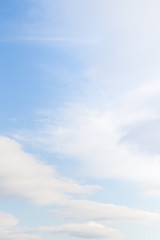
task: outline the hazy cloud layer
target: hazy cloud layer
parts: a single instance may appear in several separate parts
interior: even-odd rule
[[[40,146],[52,152],[55,152],[60,154],[82,162],[85,167],[85,174],[94,177],[121,179],[128,180],[139,183],[139,186],[145,186],[143,191],[152,195],[150,188],[150,183],[154,189],[154,183],[156,183],[156,194],[152,194],[158,196],[160,193],[160,188],[158,188],[160,180],[159,174],[160,168],[160,155],[148,153],[148,151],[142,151],[130,141],[127,142],[127,134],[133,126],[145,123],[145,121],[152,121],[155,119],[159,119],[158,113],[156,108],[151,107],[149,103],[152,103],[153,96],[155,92],[159,91],[156,84],[154,89],[147,86],[137,88],[121,98],[116,107],[103,109],[90,108],[81,104],[74,104],[62,111],[59,117],[64,120],[62,123],[61,119],[58,124],[54,124],[54,119],[52,123],[52,114],[49,118],[49,121],[45,124],[45,128],[42,127],[41,131],[36,134],[40,136],[41,142],[39,142]]]
[[[160,36],[160,32],[158,24],[160,20],[160,16],[158,11],[160,4],[155,0],[151,2],[147,2],[135,0],[131,3],[125,0],[103,1],[92,0],[72,1],[42,0],[40,1],[33,1],[35,4],[30,13],[30,17],[34,19],[34,23],[30,25],[30,29],[28,30],[26,40],[35,41],[46,42],[50,41],[52,46],[57,42],[67,42],[66,49],[69,50],[70,54],[83,62],[84,67],[80,74],[84,82],[81,86],[83,96],[74,97],[74,90],[71,94],[75,100],[68,103],[64,103],[65,109],[56,113],[51,110],[48,119],[36,134],[41,141],[38,144],[46,150],[83,162],[85,167],[86,173],[97,177],[123,179],[137,182],[146,195],[155,196],[160,196],[160,180],[159,173],[160,169],[159,142],[159,137],[155,137],[155,133],[159,125],[153,127],[155,121],[159,124],[160,117],[158,103],[160,99],[160,86],[159,82],[160,76],[159,66],[160,62],[159,57],[160,49],[159,44]],[[33,134],[29,137],[29,141],[38,143]],[[151,139],[154,139],[154,143],[151,143]],[[51,66],[50,72],[54,71]],[[135,127],[138,129],[136,134]]]
[[[141,210],[113,204],[108,204],[91,201],[85,200],[74,200],[69,203],[70,204],[65,205],[62,207],[51,211],[52,215],[56,214],[61,216],[65,219],[75,220],[96,221],[104,221],[110,223],[123,222],[127,223],[148,224],[155,223],[160,221],[160,216],[158,213],[154,213]]]
[[[18,222],[20,221],[10,214],[2,212],[0,212],[0,239],[5,240],[38,240],[42,238],[40,237],[35,235],[24,233],[22,233],[18,227]]]
[[[3,77],[11,70],[12,74],[7,77],[15,80],[14,85],[21,98],[25,89],[24,81],[28,81],[29,77],[38,84],[35,88],[36,101],[41,98],[39,105],[46,109],[33,109],[32,98],[25,105],[31,105],[32,111],[43,113],[30,120],[38,123],[34,129],[23,130],[17,125],[14,136],[31,144],[57,156],[63,158],[60,164],[67,160],[67,172],[72,163],[80,162],[81,169],[77,169],[79,176],[89,178],[90,181],[97,178],[104,179],[113,179],[136,183],[142,193],[147,196],[160,197],[160,167],[159,132],[160,116],[159,112],[160,90],[160,30],[159,26],[160,18],[160,3],[156,0],[149,1],[139,0],[130,1],[126,0],[30,0],[22,22],[16,15],[12,16],[9,11],[4,8],[8,16],[4,28],[13,22],[11,18],[15,18],[16,26],[10,25],[11,31],[8,32],[7,48],[10,53],[5,52],[4,62],[12,61],[5,70]],[[123,237],[120,232],[106,227],[101,223],[132,224],[134,229],[136,222],[147,226],[160,221],[160,214],[113,204],[95,202],[93,195],[92,201],[86,200],[75,200],[73,194],[88,194],[96,190],[99,186],[82,185],[72,179],[63,177],[58,174],[55,167],[41,161],[31,154],[25,152],[17,141],[1,136],[0,141],[0,198],[21,198],[38,205],[54,205],[59,206],[50,212],[56,217],[60,216],[67,221],[66,225],[39,227],[33,230],[42,233],[66,234],[73,237],[106,239]],[[21,240],[39,239],[39,237],[20,230],[18,226],[18,220],[11,215],[0,212],[0,239],[5,240]],[[2,101],[11,103],[16,91],[10,95],[10,91],[6,91],[7,95]],[[43,79],[45,94],[38,87],[39,83],[36,79]],[[23,57],[25,61],[15,70],[14,62],[20,61]],[[79,223],[69,224],[69,221],[94,221],[99,222]],[[33,67],[29,75],[27,65],[29,60]],[[13,105],[16,120],[17,103],[17,98]],[[21,107],[24,111],[23,116],[26,122],[26,108]],[[11,44],[16,48],[11,55]],[[130,232],[126,239],[134,238]],[[12,88],[7,82],[6,89]],[[138,231],[138,239],[143,239]],[[32,53],[37,56],[35,62]],[[116,201],[118,202],[118,193],[116,193]],[[14,1],[18,4],[24,1]],[[4,108],[6,112],[10,110]],[[153,199],[150,204],[154,204]]]
[[[43,226],[35,229],[32,231],[40,232],[44,232],[59,233],[65,233],[70,235],[68,236],[72,236],[87,239],[118,239],[123,237],[123,236],[120,231],[117,230],[112,228],[105,227],[104,225],[98,224],[94,222],[88,222],[90,223],[82,224],[78,224],[72,223],[74,224],[69,224],[58,226]]]

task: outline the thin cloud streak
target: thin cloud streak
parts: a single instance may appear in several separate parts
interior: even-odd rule
[[[37,232],[48,232],[54,234],[62,234],[64,233],[69,235],[70,236],[87,239],[118,239],[123,237],[122,233],[118,230],[111,228],[109,228],[101,224],[98,224],[94,222],[89,222],[85,224],[75,224],[77,223],[68,224],[57,226],[43,226],[36,228],[30,231]]]
[[[89,39],[72,38],[58,38],[58,37],[56,38],[52,37],[54,38],[50,37],[46,38],[40,37],[20,37],[18,38],[17,39],[17,40],[22,41],[31,41],[35,42],[33,41],[38,42],[61,42],[74,43],[81,44],[94,45],[98,45],[100,44],[96,41]]]
[[[102,222],[115,224],[116,223],[138,224],[147,225],[151,225],[156,224],[160,222],[160,214],[141,210],[119,205],[96,202],[87,200],[73,200],[69,202],[69,203],[54,210],[50,211],[51,214],[59,216],[67,220],[77,221],[77,220]]]

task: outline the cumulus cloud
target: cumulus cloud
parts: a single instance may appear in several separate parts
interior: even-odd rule
[[[9,138],[0,136],[0,179],[1,177],[0,186],[0,197],[8,197],[23,198],[28,200],[36,204],[43,205],[56,203],[60,204],[66,201],[71,198],[68,194],[75,193],[79,193],[83,194],[91,192],[97,188],[96,186],[81,185],[71,179],[60,177],[55,170],[55,168],[40,161],[30,154],[23,151],[20,144],[13,140]]]
[[[41,239],[41,237],[34,235],[20,232],[20,229],[18,227],[18,222],[20,221],[10,214],[4,212],[0,212],[0,239],[5,240],[37,240]]]
[[[149,212],[137,209],[129,208],[129,207],[112,204],[101,203],[92,201],[84,200],[74,200],[60,208],[51,211],[52,214],[56,214],[61,216],[65,219],[75,220],[96,221],[104,221],[110,223],[115,223],[119,222],[143,224],[151,224],[160,221],[160,215],[156,213]]]
[[[98,224],[94,222],[89,222],[85,224],[69,224],[57,226],[43,226],[35,229],[32,231],[40,232],[44,232],[59,233],[66,233],[70,235],[71,236],[83,238],[88,239],[115,239],[120,238],[123,236],[120,231],[117,230],[112,228],[105,227],[104,225]]]

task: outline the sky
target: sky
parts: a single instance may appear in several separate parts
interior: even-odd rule
[[[144,240],[160,240],[160,211],[159,207],[160,195],[160,122],[159,104],[160,98],[160,30],[159,26],[160,18],[159,12],[160,4],[158,0],[119,0],[0,0],[0,138],[0,240],[7,240],[93,240]]]

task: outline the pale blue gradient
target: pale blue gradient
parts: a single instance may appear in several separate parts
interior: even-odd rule
[[[153,82],[159,82],[160,75],[159,68],[159,57],[160,49],[157,42],[160,37],[159,28],[156,33],[156,20],[151,23],[148,19],[154,11],[146,7],[144,14],[136,1],[132,6],[124,0],[120,6],[117,1],[63,0],[34,0],[0,0],[0,23],[1,27],[0,48],[0,135],[14,139],[22,144],[24,151],[32,154],[45,163],[56,166],[57,172],[63,177],[74,179],[83,184],[96,185],[103,187],[91,195],[79,194],[71,194],[74,199],[85,199],[97,202],[115,204],[152,212],[160,213],[159,206],[159,197],[145,196],[141,190],[143,184],[152,179],[152,175],[143,179],[143,171],[141,171],[142,181],[133,178],[118,176],[104,174],[107,163],[99,163],[104,171],[101,177],[101,169],[97,174],[91,173],[91,158],[94,154],[94,147],[92,148],[91,136],[88,136],[88,146],[83,146],[86,137],[81,131],[86,120],[85,111],[98,112],[100,116],[106,114],[113,115],[120,138],[118,146],[125,144],[133,154],[145,154],[151,158],[159,154],[159,108],[158,104],[160,93],[154,89],[151,97],[147,90],[143,98],[143,91],[138,96],[137,102],[133,90],[138,89]],[[41,226],[69,224],[70,220],[63,220],[59,216],[49,215],[49,211],[57,207],[56,205],[44,206],[36,205],[18,197],[5,199],[0,193],[0,210],[13,215],[18,218],[22,229],[26,227],[33,228]],[[153,240],[158,240],[160,236],[158,225],[144,226],[119,222],[115,224],[109,223],[104,225],[119,229],[124,235],[124,240],[140,239]],[[46,233],[37,233],[47,240],[55,238],[61,240],[72,239],[66,234],[60,234],[54,235]],[[62,136],[53,134],[56,128],[63,130],[66,129],[64,143],[62,130]],[[153,27],[147,30],[143,18],[148,20]],[[98,152],[95,157],[98,165],[101,156]],[[74,135],[75,142],[69,142]],[[71,147],[70,151],[64,147],[69,143],[68,148]],[[158,7],[159,5],[155,0],[154,4]],[[89,151],[91,145],[93,155]],[[77,148],[82,143],[82,149]],[[74,147],[79,149],[72,152]],[[157,11],[154,18],[158,18]],[[72,236],[73,240],[79,239]],[[126,19],[122,19],[125,13]],[[99,143],[105,143],[106,139]],[[86,156],[82,155],[86,150]],[[76,129],[75,134],[71,131]]]

